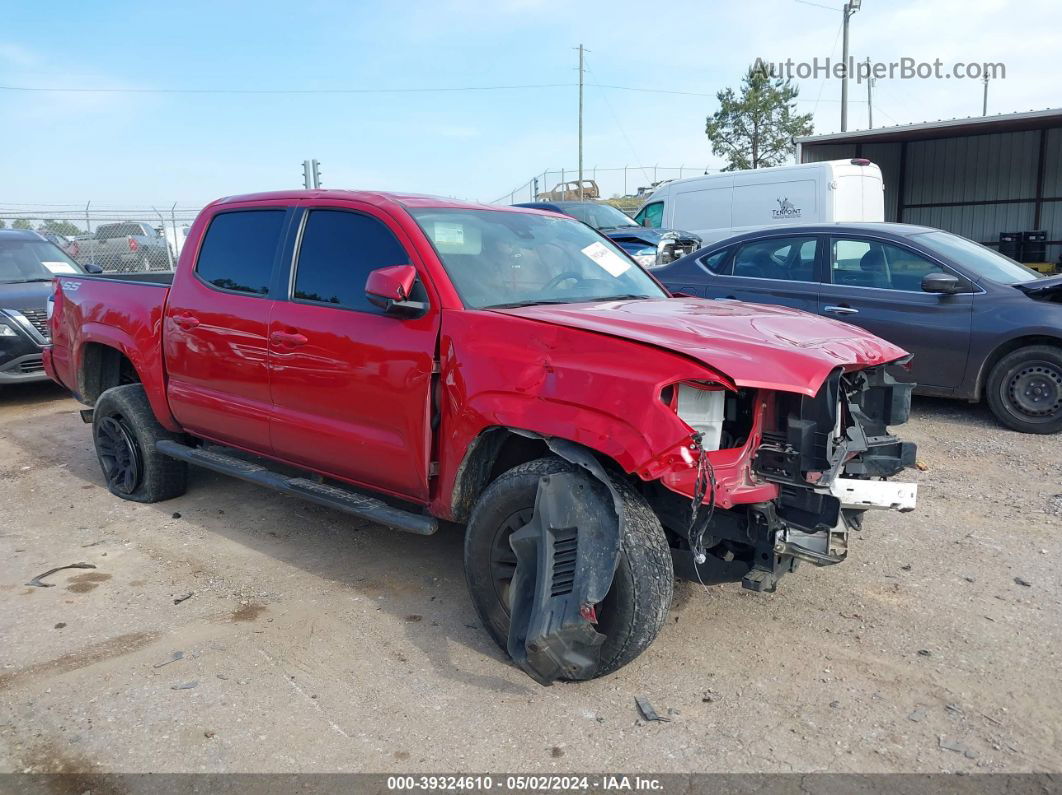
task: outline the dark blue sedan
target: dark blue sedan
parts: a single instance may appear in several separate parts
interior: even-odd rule
[[[916,382],[919,393],[978,401],[984,396],[999,421],[1018,431],[1049,434],[1062,430],[1062,275],[1046,278],[999,253],[957,235],[934,228],[890,223],[802,225],[747,233],[716,242],[653,272],[670,290],[708,298],[779,304],[843,320],[867,329],[915,354],[907,378]]]

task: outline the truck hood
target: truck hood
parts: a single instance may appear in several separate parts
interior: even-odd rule
[[[731,379],[736,386],[787,391],[814,396],[830,373],[838,367],[850,370],[883,364],[906,356],[908,352],[862,329],[841,322],[782,307],[727,301],[712,301],[695,298],[669,298],[532,306],[492,310],[517,317],[628,339],[691,357]]]

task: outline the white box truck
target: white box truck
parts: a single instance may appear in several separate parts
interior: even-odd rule
[[[634,219],[643,226],[685,229],[699,236],[705,246],[730,235],[761,228],[797,224],[839,222],[884,222],[884,187],[880,168],[867,159],[850,159],[720,173],[671,181],[659,186],[647,199]]]

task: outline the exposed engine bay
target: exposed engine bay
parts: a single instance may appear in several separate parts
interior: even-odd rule
[[[734,506],[728,510],[713,510],[710,492],[708,512],[686,505],[672,507],[666,525],[681,541],[673,551],[678,572],[708,584],[740,579],[745,589],[774,591],[779,578],[802,561],[822,566],[839,563],[847,557],[849,532],[860,529],[863,511],[874,509],[913,510],[916,498],[916,485],[883,481],[915,463],[915,446],[890,434],[887,426],[905,423],[909,415],[912,385],[895,382],[883,366],[847,374],[836,369],[814,397],[774,392],[773,400],[760,404],[764,414],[760,442],[752,456],[750,470],[754,479],[778,486],[777,499]],[[728,393],[722,426],[724,437],[739,442],[743,423],[748,422],[750,399],[740,393]],[[659,493],[653,503],[659,512],[668,499]],[[710,464],[708,486],[695,489],[695,495],[712,491]],[[705,446],[698,462],[710,461],[710,448]],[[683,533],[683,510],[689,518]]]

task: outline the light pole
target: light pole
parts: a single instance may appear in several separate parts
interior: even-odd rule
[[[869,56],[866,61],[867,71],[867,94],[868,116],[868,129],[873,129],[872,96],[872,89],[876,80],[871,75],[871,61]]]
[[[579,56],[578,65],[579,78],[578,89],[578,185],[578,196],[581,201],[583,197],[583,103],[584,81],[584,53],[587,52],[582,44],[577,47]]]
[[[841,132],[847,131],[847,116],[849,65],[849,23],[850,17],[861,8],[861,0],[850,0],[843,6],[843,41],[842,58],[843,66],[841,100]]]

